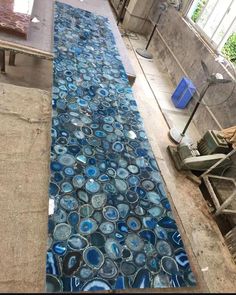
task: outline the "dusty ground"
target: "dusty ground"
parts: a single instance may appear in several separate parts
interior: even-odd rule
[[[51,118],[50,95],[45,91],[4,84],[0,83],[0,161],[0,206],[1,210],[0,227],[1,246],[0,249],[0,292],[39,292],[44,290],[46,249],[47,237],[48,193],[49,171],[50,133]]]

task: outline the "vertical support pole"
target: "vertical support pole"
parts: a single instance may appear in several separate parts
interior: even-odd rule
[[[11,66],[15,66],[15,61],[16,53],[15,52],[11,50],[10,52],[9,59],[9,65]]]
[[[6,71],[5,64],[5,49],[2,49],[0,50],[1,54],[1,73],[5,73],[6,72],[5,69]]]
[[[117,27],[118,26],[121,20],[121,18],[125,8],[128,1],[129,0],[125,0],[120,13],[118,17],[117,23]]]

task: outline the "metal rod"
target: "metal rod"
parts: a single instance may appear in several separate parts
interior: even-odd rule
[[[199,100],[198,101],[194,108],[192,113],[181,134],[181,136],[184,136],[194,116],[202,100],[210,85],[209,81],[203,90],[200,94]]]
[[[121,11],[118,17],[117,26],[118,26],[121,20],[121,18],[125,8],[128,1],[129,0],[125,0],[123,6],[122,5]]]
[[[215,168],[220,164],[227,158],[233,155],[236,151],[236,149],[234,149],[226,155],[224,155],[226,156],[217,162],[206,171],[201,175],[200,174],[199,178],[202,178]]]
[[[146,46],[145,49],[147,50],[149,46],[155,31],[157,26],[157,25],[156,23],[151,34],[148,41]]]
[[[235,191],[230,195],[232,196],[230,196],[223,202],[219,208],[218,207],[215,213],[216,216],[224,212],[222,211],[227,208],[225,207],[229,207],[228,206],[236,197],[236,193]],[[236,213],[236,212],[234,209],[235,213]]]
[[[147,44],[145,48],[147,50],[149,46],[153,36],[157,27],[157,25],[159,22],[162,14],[160,13],[156,22],[153,28],[153,30],[150,36]]]

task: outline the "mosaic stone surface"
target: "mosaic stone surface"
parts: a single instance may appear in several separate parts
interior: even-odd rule
[[[34,2],[34,0],[1,0],[0,3],[0,31],[2,31],[15,35],[22,37],[26,39],[30,23],[32,10]]]
[[[143,127],[143,123],[139,113],[107,19],[61,3],[56,3],[54,42],[55,57],[54,64],[54,82],[52,103],[53,107],[52,129],[50,198],[54,200],[55,207],[54,214],[50,215],[48,224],[47,281],[47,291],[89,291],[137,288],[191,287],[196,283],[166,195],[161,175]]]

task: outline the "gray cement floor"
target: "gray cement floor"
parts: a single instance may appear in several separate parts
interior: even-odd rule
[[[164,179],[172,206],[174,215],[183,238],[193,271],[197,279],[197,287],[192,289],[176,289],[175,292],[220,292],[236,292],[236,267],[215,221],[212,216],[202,195],[197,185],[188,180],[185,174],[176,171],[166,149],[170,142],[168,136],[169,125],[159,105],[171,110],[171,106],[168,100],[164,101],[165,93],[170,94],[174,87],[166,81],[167,75],[161,69],[157,76],[155,64],[145,63],[141,64],[134,51],[135,43],[125,36],[124,41],[128,50],[129,58],[137,76],[136,81],[133,88],[140,112],[144,120],[144,125]],[[41,160],[43,167],[39,173],[44,179],[34,192],[34,194],[29,194],[33,206],[37,204],[37,212],[31,211],[30,215],[24,215],[24,219],[21,219],[21,226],[30,232],[30,241],[34,241],[34,245],[41,244],[35,254],[35,248],[27,247],[27,252],[20,250],[12,265],[8,256],[5,263],[1,269],[10,272],[12,276],[0,276],[0,291],[31,292],[43,292],[43,279],[44,275],[42,265],[46,264],[43,258],[46,250],[41,246],[45,244],[45,231],[36,232],[37,222],[46,229],[47,218],[37,217],[38,212],[45,209],[40,202],[36,203],[37,197],[44,195],[48,188],[47,176],[49,179],[49,173],[47,169],[48,161],[45,151],[48,147],[48,143],[50,131],[50,127],[47,123],[44,128],[44,139],[38,142],[42,149],[35,149],[37,159]],[[7,75],[0,75],[0,82],[47,90],[51,88],[52,66],[51,61],[41,60],[27,56],[19,55],[16,60],[16,67],[7,67]],[[6,256],[16,252],[16,245],[21,245],[22,240],[26,244],[25,239],[29,237],[18,235],[16,240],[14,236],[18,226],[17,219],[11,217],[12,224],[7,233],[8,243],[4,244],[2,251]],[[22,197],[22,192],[14,188],[11,198],[5,200],[5,207],[12,210],[10,205],[14,202],[14,198]],[[159,76],[159,86],[154,91],[151,87],[147,77],[151,78],[153,71],[155,77]],[[32,188],[37,181],[34,177],[31,181],[26,177],[21,180],[27,182],[27,187]],[[10,129],[5,127],[0,130],[4,142],[7,137]],[[21,207],[15,203],[14,214],[20,215]],[[9,190],[9,182],[2,184],[4,193]],[[7,224],[1,222],[0,226],[2,235]],[[27,151],[20,156],[23,161],[27,161]],[[28,258],[36,255],[42,259],[34,259],[32,264]],[[10,155],[3,159],[3,164],[7,165]],[[11,171],[17,174],[21,173],[21,167]],[[173,290],[162,289],[155,292],[173,292]],[[13,154],[15,142],[9,142]],[[14,271],[20,258],[21,267]],[[161,64],[161,60],[156,60],[156,64]],[[19,100],[15,100],[15,104],[20,104]],[[29,138],[25,135],[30,146]],[[153,82],[153,89],[157,85]],[[31,125],[34,131],[36,127]],[[23,276],[25,272],[28,276]],[[32,277],[28,275],[32,272]]]

